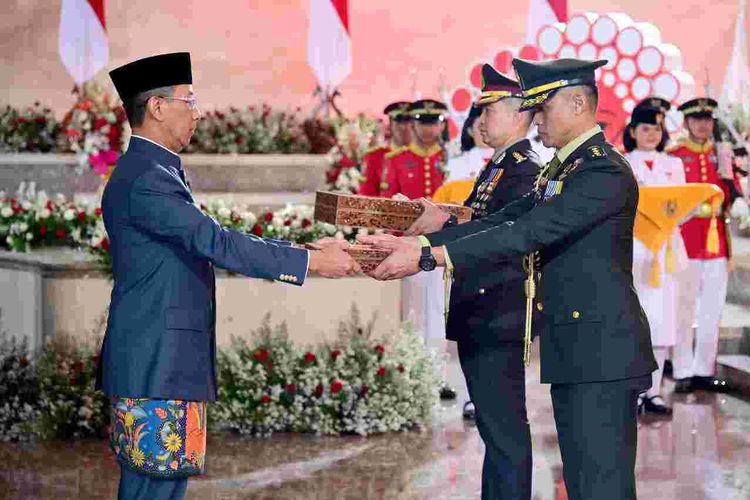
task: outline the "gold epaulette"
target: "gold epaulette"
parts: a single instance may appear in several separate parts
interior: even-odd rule
[[[366,156],[376,152],[383,149],[387,150],[391,148],[390,147],[386,145],[380,145],[375,147],[371,148],[365,152],[363,156]]]
[[[529,159],[528,158],[528,157],[517,151],[513,151],[513,156],[517,164],[521,163]]]
[[[666,153],[671,153],[677,150],[682,148],[685,144],[684,141],[682,141],[668,146],[665,150]]]
[[[391,152],[386,153],[385,157],[386,159],[390,159],[394,157],[407,150],[408,150],[408,146],[399,146],[394,148],[389,151]]]

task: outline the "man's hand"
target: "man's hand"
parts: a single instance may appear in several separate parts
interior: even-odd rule
[[[361,269],[357,263],[348,253],[344,251],[345,246],[337,242],[325,242],[320,245],[321,250],[310,250],[309,271],[320,275],[327,278],[338,278],[361,273]]]
[[[424,198],[416,200],[423,206],[424,210],[420,216],[405,233],[408,236],[427,234],[433,232],[440,230],[451,215],[443,210],[431,201]]]
[[[416,237],[399,237],[389,234],[377,234],[369,235],[359,234],[357,237],[357,241],[362,244],[372,246],[377,249],[396,251],[397,250],[406,250],[410,248],[416,249],[418,251],[420,250],[422,245]]]
[[[387,258],[372,272],[368,274],[372,277],[379,280],[389,280],[396,279],[415,274],[420,270],[418,264],[421,253],[421,245],[417,238],[411,237],[398,237],[391,235],[383,234],[381,235],[362,235],[358,236],[358,241],[364,244],[370,245],[378,249],[391,250],[391,255]]]

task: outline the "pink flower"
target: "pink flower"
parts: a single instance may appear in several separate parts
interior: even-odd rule
[[[106,176],[109,172],[109,167],[115,164],[119,156],[114,150],[110,150],[108,151],[89,155],[89,162],[96,173],[101,176]]]

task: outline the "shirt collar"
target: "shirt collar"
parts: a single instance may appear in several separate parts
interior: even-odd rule
[[[691,151],[697,153],[707,153],[711,151],[713,147],[713,141],[709,140],[702,144],[696,142],[689,138],[685,142],[685,146]]]
[[[591,138],[602,131],[599,125],[597,125],[577,137],[561,148],[555,153],[560,163],[564,163],[571,154],[582,145]]]
[[[156,156],[162,163],[176,168],[181,169],[181,161],[179,155],[160,144],[150,139],[139,135],[133,134],[128,147],[128,151],[132,150],[144,152]]]

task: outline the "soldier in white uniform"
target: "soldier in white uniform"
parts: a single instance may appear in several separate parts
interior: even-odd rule
[[[479,129],[479,119],[482,109],[473,105],[463,125],[461,140],[461,154],[449,160],[447,164],[448,175],[446,182],[455,180],[476,179],[479,173],[492,157],[494,150],[485,145],[482,141]]]
[[[639,240],[634,238],[633,265],[634,283],[641,305],[649,321],[654,355],[659,367],[652,374],[652,387],[638,398],[639,412],[666,415],[671,415],[672,409],[666,405],[660,393],[664,366],[669,348],[675,344],[677,331],[677,291],[679,274],[688,268],[688,258],[680,229],[676,228],[668,241],[656,255]],[[662,109],[639,104],[634,110],[629,124],[624,131],[623,143],[627,152],[626,157],[640,186],[679,185],[685,184],[684,168],[681,160],[662,152],[669,138],[664,125],[664,113]],[[654,259],[658,260],[658,287],[652,279]],[[672,262],[667,265],[667,250],[669,246]]]

